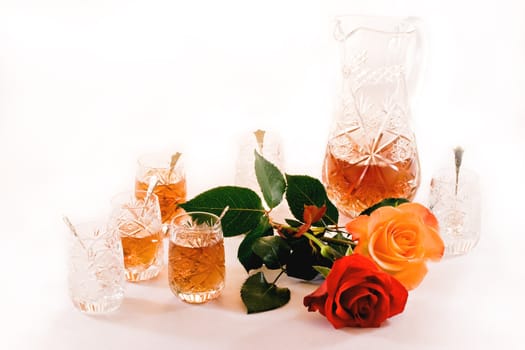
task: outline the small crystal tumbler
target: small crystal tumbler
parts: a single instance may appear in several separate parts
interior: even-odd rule
[[[469,169],[461,168],[456,183],[456,173],[454,168],[444,168],[435,173],[431,181],[429,200],[429,208],[434,214],[438,220],[440,227],[440,233],[445,245],[445,256],[456,256],[465,254],[475,247],[478,242],[480,237],[481,215],[481,199],[479,179],[476,173]]]
[[[260,194],[260,187],[257,181],[255,171],[255,158],[254,151],[256,151],[266,159],[282,170],[283,166],[283,153],[281,143],[281,139],[278,133],[271,131],[257,130],[257,131],[242,135],[238,145],[238,153],[236,162],[235,177],[234,181],[236,186],[246,187],[251,189]]]
[[[124,263],[127,279],[134,282],[148,280],[157,276],[163,267],[164,251],[164,245],[163,241],[164,235],[161,219],[161,213],[158,198],[153,192],[146,200],[147,191],[129,191],[118,194],[112,199],[113,211],[111,217],[111,222],[116,228],[121,238],[124,256]]]
[[[79,310],[86,313],[94,314],[110,312],[118,309],[123,301],[125,277],[124,270],[122,245],[117,232],[113,227],[101,222],[86,222],[77,225],[75,229],[76,235],[70,234],[68,276],[69,293],[74,306]]]
[[[178,216],[173,219],[170,232],[168,274],[169,286],[174,294],[187,303],[200,304],[219,297],[225,285],[225,256],[223,235],[220,218],[213,214],[202,212],[190,212]]]
[[[172,155],[164,152],[157,152],[155,153],[149,153],[141,155],[138,160],[135,187],[136,191],[147,191],[151,178],[156,175],[158,182],[154,191],[158,198],[162,217],[162,221],[165,225],[169,225],[173,217],[184,211],[177,205],[186,201],[187,193],[186,177],[183,157],[179,152]]]

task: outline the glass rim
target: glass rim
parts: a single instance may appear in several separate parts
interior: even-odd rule
[[[192,214],[196,214],[208,216],[214,220],[212,225],[209,225],[210,228],[214,230],[222,227],[222,221],[220,217],[215,214],[209,212],[201,211],[189,211],[191,212],[187,212],[181,213],[173,217],[170,221],[170,227],[180,227],[181,225],[175,222],[182,218],[187,217],[192,217]]]
[[[441,168],[432,173],[431,180],[443,183],[450,183],[455,182],[455,178],[456,174],[455,172],[455,168],[451,166],[447,167]],[[458,179],[461,183],[462,180],[471,182],[476,183],[480,182],[480,177],[476,171],[467,167],[461,167],[459,171],[459,175]]]
[[[415,16],[398,16],[376,15],[345,14],[334,16],[334,19],[336,30],[334,34],[337,40],[343,40],[351,34],[358,31],[363,31],[389,35],[408,35],[416,33],[418,30],[418,25],[420,26],[422,22],[422,18]],[[342,28],[343,25],[351,23],[351,21],[356,23],[351,30],[347,34]],[[405,24],[404,28],[399,27],[399,24]]]
[[[94,218],[92,219],[87,219],[73,224],[76,232],[76,237],[68,227],[67,230],[69,235],[69,239],[74,242],[78,240],[83,241],[97,240],[102,237],[113,235],[113,230],[111,224],[106,220],[102,218]],[[94,233],[97,229],[101,232],[100,236],[96,237],[95,238]]]
[[[144,199],[148,191],[142,190],[127,190],[119,192],[112,196],[110,202],[112,205],[116,205],[121,207],[125,204],[129,204],[131,199],[133,198],[138,201],[144,203]],[[155,199],[155,203],[159,204],[159,199],[157,195],[153,192],[149,195]],[[142,205],[135,205],[133,206],[129,206],[129,208],[135,209],[144,207]],[[139,198],[135,195],[138,193],[144,193],[144,198]],[[117,199],[122,198],[122,201]]]
[[[137,164],[139,167],[153,169],[168,169],[170,165],[171,156],[177,152],[181,154],[174,169],[180,169],[183,165],[185,152],[181,150],[173,152],[165,151],[154,151],[150,152],[142,153],[137,157]]]

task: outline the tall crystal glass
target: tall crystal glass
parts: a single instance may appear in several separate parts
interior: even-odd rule
[[[481,222],[481,195],[479,179],[478,175],[471,169],[462,168],[456,181],[456,174],[454,168],[443,168],[436,172],[432,177],[428,204],[430,209],[434,214],[438,220],[440,227],[440,233],[445,245],[445,256],[456,256],[465,254],[471,251],[477,244],[480,238]]]
[[[167,225],[171,222],[172,218],[183,211],[178,205],[186,201],[187,191],[186,178],[183,155],[178,159],[174,167],[170,167],[173,155],[161,151],[156,153],[150,153],[141,155],[138,160],[135,185],[136,191],[147,191],[148,187],[153,176],[157,177],[158,183],[154,191],[158,198],[162,217],[162,222]]]
[[[74,306],[80,311],[93,314],[110,312],[118,309],[123,301],[125,276],[124,272],[122,247],[120,239],[115,228],[103,222],[86,222],[76,225],[75,230],[76,235],[70,233],[69,244],[69,253],[68,276],[69,294]]]
[[[111,221],[118,231],[121,239],[124,255],[124,263],[126,272],[126,276],[129,281],[141,281],[150,279],[156,277],[160,272],[164,264],[164,234],[162,228],[161,216],[159,204],[157,196],[153,193],[146,199],[147,192],[141,191],[130,191],[118,194],[112,199],[113,211],[111,217]]]
[[[225,285],[225,255],[222,228],[220,220],[216,215],[202,212],[190,212],[178,216],[173,219],[170,229],[169,259],[168,274],[169,284],[172,292],[182,300],[189,303],[203,303],[219,297]]]

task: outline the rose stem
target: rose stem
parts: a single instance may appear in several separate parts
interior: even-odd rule
[[[281,269],[281,270],[279,274],[277,276],[273,281],[271,284],[274,285],[284,272],[286,272],[286,269],[282,268]]]

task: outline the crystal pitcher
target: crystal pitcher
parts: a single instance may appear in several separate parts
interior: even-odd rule
[[[363,210],[385,198],[400,197],[412,200],[420,183],[420,168],[415,138],[410,126],[410,97],[416,86],[421,54],[421,35],[417,26],[418,20],[414,18],[344,16],[337,17],[334,36],[340,44],[341,52],[340,89],[333,123],[330,132],[325,155],[322,176],[329,197],[340,211],[350,217],[355,217]]]

